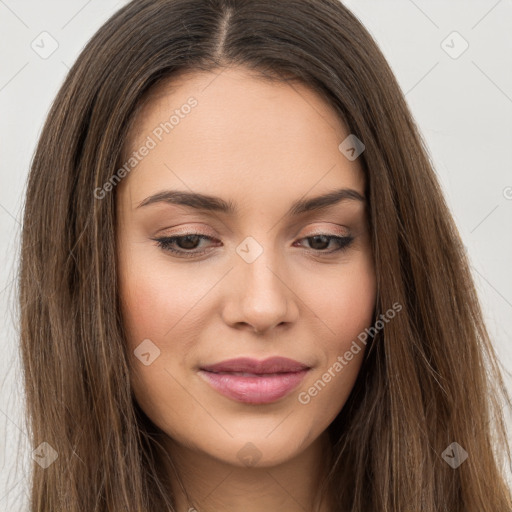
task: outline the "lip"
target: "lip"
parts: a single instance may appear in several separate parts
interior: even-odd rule
[[[259,360],[247,357],[242,357],[223,361],[214,364],[201,367],[201,370],[218,373],[223,372],[244,372],[258,374],[283,373],[298,372],[309,368],[308,366],[295,360],[283,357],[269,357],[264,360]]]
[[[292,392],[304,378],[310,369],[308,366],[292,359],[280,357],[273,357],[261,361],[249,358],[240,358],[223,361],[215,364],[201,367],[199,373],[213,389],[227,397],[240,402],[250,404],[263,404],[275,402]]]

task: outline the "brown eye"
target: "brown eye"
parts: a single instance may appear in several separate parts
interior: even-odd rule
[[[334,253],[342,250],[347,248],[353,242],[353,237],[349,236],[339,236],[323,234],[318,234],[312,236],[303,238],[302,240],[307,240],[310,247],[312,249],[316,252],[324,252],[328,254]],[[338,248],[326,251],[332,241],[336,242]]]
[[[187,257],[188,256],[192,256],[204,253],[207,250],[196,250],[201,240],[213,240],[212,238],[205,235],[191,233],[185,235],[169,237],[165,237],[154,239],[159,247],[166,251]]]
[[[187,236],[180,237],[176,239],[177,244],[180,249],[190,250],[192,249],[196,249],[198,244],[201,239],[202,238],[198,235],[185,235]]]

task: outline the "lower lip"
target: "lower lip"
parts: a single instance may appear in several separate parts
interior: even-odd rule
[[[222,374],[200,370],[199,374],[216,390],[227,397],[240,402],[251,404],[265,404],[274,402],[286,396],[297,387],[304,378],[308,371],[307,369],[299,372],[287,373],[282,373],[275,375],[249,376],[243,376],[226,373]]]

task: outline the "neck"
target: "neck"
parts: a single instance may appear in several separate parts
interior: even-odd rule
[[[166,447],[180,477],[182,486],[176,481],[175,472],[169,472],[177,512],[240,512],[268,512],[274,510],[285,510],[289,512],[305,512],[303,511],[329,512],[330,508],[328,494],[322,491],[321,485],[327,473],[327,469],[330,462],[330,445],[326,431],[305,450],[292,459],[271,467],[257,467],[235,466],[183,446],[168,437]]]

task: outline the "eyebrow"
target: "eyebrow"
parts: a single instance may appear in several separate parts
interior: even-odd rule
[[[139,203],[137,208],[143,207],[157,203],[162,203],[174,204],[189,207],[197,210],[219,212],[234,215],[238,211],[235,203],[223,199],[219,197],[185,191],[167,190],[155,194],[148,197]],[[347,188],[341,188],[323,195],[305,199],[301,199],[293,203],[286,214],[288,216],[296,216],[306,212],[325,209],[343,201],[350,200],[365,202],[365,197],[355,190]]]

